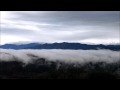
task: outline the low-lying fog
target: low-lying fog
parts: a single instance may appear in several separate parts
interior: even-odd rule
[[[28,50],[24,49],[20,50],[4,49],[0,49],[0,61],[9,61],[16,60],[21,61],[25,63],[29,63],[33,60],[36,60],[40,58],[44,58],[49,61],[49,60],[52,61],[61,61],[67,63],[72,63],[72,62],[76,63],[80,63],[95,62],[102,62],[111,63],[120,61],[120,53],[119,51],[103,50],[66,50],[54,49],[48,50],[44,49],[40,50],[35,49],[37,50],[26,49]]]

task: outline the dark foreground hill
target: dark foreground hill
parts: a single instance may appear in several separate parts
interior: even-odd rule
[[[0,79],[120,79],[120,62],[116,63],[108,64],[104,62],[100,62],[94,63],[91,62],[83,64],[78,64],[74,63],[72,64],[68,64],[63,62],[55,61],[56,62],[50,61],[46,61],[46,60],[42,58],[37,60],[36,60],[32,63],[27,64],[25,65],[24,63],[16,61],[11,61],[7,62],[3,61],[0,62]]]

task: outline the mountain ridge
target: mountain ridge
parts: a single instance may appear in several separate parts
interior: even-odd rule
[[[5,49],[81,49],[85,50],[94,49],[94,50],[99,49],[105,49],[116,50],[120,50],[120,45],[106,45],[100,44],[94,45],[86,44],[76,43],[64,42],[60,43],[54,42],[56,43],[43,43],[45,44],[36,43],[22,44],[23,45],[9,44],[1,45],[0,48]]]

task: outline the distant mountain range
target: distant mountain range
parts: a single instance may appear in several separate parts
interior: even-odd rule
[[[105,49],[116,50],[120,50],[120,45],[104,45],[100,44],[96,45],[92,45],[77,43],[71,43],[64,42],[60,43],[43,43],[45,44],[35,43],[23,44],[19,45],[13,44],[9,44],[1,45],[0,48],[7,49],[76,49],[74,50],[80,49],[87,50],[94,49],[92,50],[101,49]]]
[[[39,45],[39,43],[30,43],[28,44],[23,44],[19,45],[15,44],[9,44],[1,45],[0,48],[7,49],[22,49],[30,47],[33,47]]]

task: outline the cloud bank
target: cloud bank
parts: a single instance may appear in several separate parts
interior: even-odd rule
[[[5,49],[1,49],[0,52],[0,61],[12,61],[14,60],[21,61],[27,64],[28,63],[32,63],[32,61],[42,58],[43,58],[48,61],[58,61],[68,63],[78,63],[82,64],[80,63],[95,62],[103,62],[110,63],[119,62],[120,60],[120,52],[116,51],[106,50],[61,50],[59,49],[55,50],[57,49],[49,50],[29,50],[31,49],[27,50],[19,50]]]
[[[74,42],[93,43],[101,44],[112,43],[120,43],[120,22],[119,20],[120,16],[119,11],[1,11],[0,13],[1,15],[0,20],[1,20],[0,24],[1,28],[1,40],[0,44],[10,43],[13,42],[26,41],[45,42]]]

